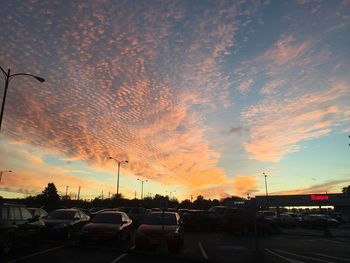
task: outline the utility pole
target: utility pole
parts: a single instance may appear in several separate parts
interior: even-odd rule
[[[108,193],[108,199],[110,199],[110,190]]]
[[[141,200],[143,200],[143,186],[144,182],[148,182],[148,180],[146,180],[136,179],[141,182]]]
[[[78,191],[77,200],[79,200],[80,196],[81,185],[80,187],[79,185]]]
[[[191,201],[192,204],[193,198],[192,194],[190,197]]]
[[[138,198],[137,197],[137,192],[135,190],[134,195],[134,199]]]

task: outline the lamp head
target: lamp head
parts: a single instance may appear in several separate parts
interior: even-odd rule
[[[38,76],[34,76],[34,78],[38,80],[38,81],[42,83],[45,82],[45,79]]]

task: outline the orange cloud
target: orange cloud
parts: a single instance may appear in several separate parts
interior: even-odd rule
[[[330,87],[320,92],[316,92],[291,99],[285,99],[278,101],[273,101],[269,100],[258,105],[252,107],[241,115],[251,125],[250,134],[250,140],[244,143],[245,150],[250,154],[250,158],[255,160],[277,162],[281,160],[285,155],[299,150],[298,143],[304,140],[321,137],[330,133],[334,125],[346,119],[346,117],[341,109],[336,105],[336,101],[344,96],[350,94],[350,86],[346,83],[337,83]]]
[[[258,182],[256,176],[240,176],[234,178],[233,185],[237,194],[241,196],[245,196],[248,192],[250,194],[254,192],[255,192],[258,187]]]

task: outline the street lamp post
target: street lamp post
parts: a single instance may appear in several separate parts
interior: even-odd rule
[[[136,179],[141,182],[141,200],[143,200],[143,186],[144,182],[148,182],[148,180],[146,180]]]
[[[3,170],[5,171],[0,171],[0,183],[3,175],[3,174],[7,172],[10,173],[13,171],[11,170]]]
[[[267,185],[267,178],[266,180],[267,176],[264,172],[263,174],[265,181],[265,187],[266,193],[266,197],[268,197],[268,191],[267,188],[268,190]]]
[[[45,79],[31,74],[25,73],[21,73],[11,74],[11,70],[9,69],[8,68],[7,73],[0,65],[0,69],[3,74],[5,78],[5,85],[2,103],[0,115],[0,130],[1,132],[1,128],[4,111],[5,104],[6,98],[7,93],[9,85],[11,79],[17,76],[29,76],[34,78],[40,82],[42,82],[41,83],[45,81]]]
[[[118,166],[117,181],[117,192],[116,194],[118,199],[119,197],[119,179],[120,169],[120,165],[123,163],[128,163],[128,160],[126,160],[120,161],[115,158],[114,158],[110,156],[109,159],[111,159],[117,162]]]

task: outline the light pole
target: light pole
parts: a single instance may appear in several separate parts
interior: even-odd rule
[[[117,191],[116,195],[118,199],[119,197],[119,179],[120,169],[120,165],[123,163],[128,163],[128,160],[126,160],[120,161],[115,158],[114,158],[110,156],[109,159],[111,159],[117,162],[118,166],[117,181]]]
[[[5,171],[0,171],[0,181],[1,183],[2,176],[3,174],[9,172],[7,173],[11,173],[13,171],[11,170],[3,170]]]
[[[148,180],[146,180],[136,179],[141,182],[141,200],[143,200],[143,186],[144,182],[148,182]]]
[[[263,174],[265,181],[265,187],[266,193],[266,197],[268,197],[268,191],[267,188],[268,190],[267,185],[267,178],[266,180],[267,176],[264,172]]]
[[[5,78],[5,85],[2,103],[0,115],[0,130],[1,132],[1,128],[4,111],[5,104],[7,92],[11,79],[17,76],[29,76],[34,78],[40,82],[42,82],[41,83],[45,81],[45,79],[31,74],[25,73],[21,73],[11,74],[11,70],[9,69],[8,68],[7,73],[0,65],[0,69],[3,74]]]

